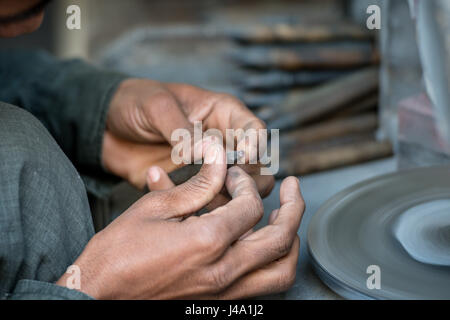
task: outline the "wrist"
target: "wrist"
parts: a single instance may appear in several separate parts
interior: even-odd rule
[[[98,257],[101,255],[95,253],[95,245],[91,244],[95,237],[94,237],[80,256],[68,269],[55,284],[60,286],[79,291],[95,299],[101,300],[106,299],[111,296],[107,291],[107,287],[104,284],[109,282],[101,280],[106,277],[107,269]],[[91,256],[96,257],[94,260]]]
[[[109,131],[105,130],[103,138],[102,150],[101,154],[102,154],[101,158],[102,166],[106,172],[111,173],[124,179],[128,179],[128,172],[125,166],[126,162],[126,154],[120,151],[123,149],[120,146],[121,140],[117,138]]]

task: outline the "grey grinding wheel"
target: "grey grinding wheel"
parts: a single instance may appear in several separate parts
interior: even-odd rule
[[[314,215],[308,228],[308,249],[318,276],[335,292],[346,298],[353,299],[450,299],[450,166],[414,169],[381,176],[355,185],[339,193],[326,202]],[[371,274],[367,272],[367,267],[377,265],[380,271],[380,289],[369,289],[366,282]]]

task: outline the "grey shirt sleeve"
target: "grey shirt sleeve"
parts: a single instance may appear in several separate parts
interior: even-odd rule
[[[73,60],[61,61],[42,51],[16,50],[0,50],[0,100],[27,110],[41,121],[84,178],[89,191],[100,197],[105,195],[118,179],[108,174],[103,170],[101,162],[101,151],[106,118],[110,102],[118,86],[127,76],[122,74],[98,69],[80,60]]]
[[[3,298],[13,300],[93,300],[93,298],[79,291],[59,286],[51,283],[32,280],[20,280],[16,286],[14,292],[10,294],[5,294]]]
[[[85,187],[79,175],[69,160],[49,133],[38,120],[25,110],[0,102],[0,298],[23,299],[84,299],[89,298],[80,292],[60,287],[54,284],[76,260],[94,234],[94,229]]]

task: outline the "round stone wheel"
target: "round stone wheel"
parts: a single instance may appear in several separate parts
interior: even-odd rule
[[[450,268],[447,264],[450,256],[450,166],[413,169],[381,176],[359,183],[339,193],[326,202],[314,215],[308,228],[308,249],[318,276],[334,291],[345,298],[354,299],[450,299]],[[374,276],[378,277],[380,286],[374,288]],[[379,274],[374,274],[374,268],[379,270]]]

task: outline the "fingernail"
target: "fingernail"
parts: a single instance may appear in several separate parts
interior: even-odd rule
[[[292,183],[298,187],[299,189],[300,187],[300,181],[298,177],[294,176],[292,177],[294,178]]]
[[[207,149],[205,155],[205,163],[207,164],[211,164],[215,162],[218,156],[219,152],[218,146],[216,145],[209,145]]]
[[[159,181],[160,177],[160,173],[158,169],[155,167],[153,167],[149,169],[148,174],[150,178],[151,182],[155,183]]]

